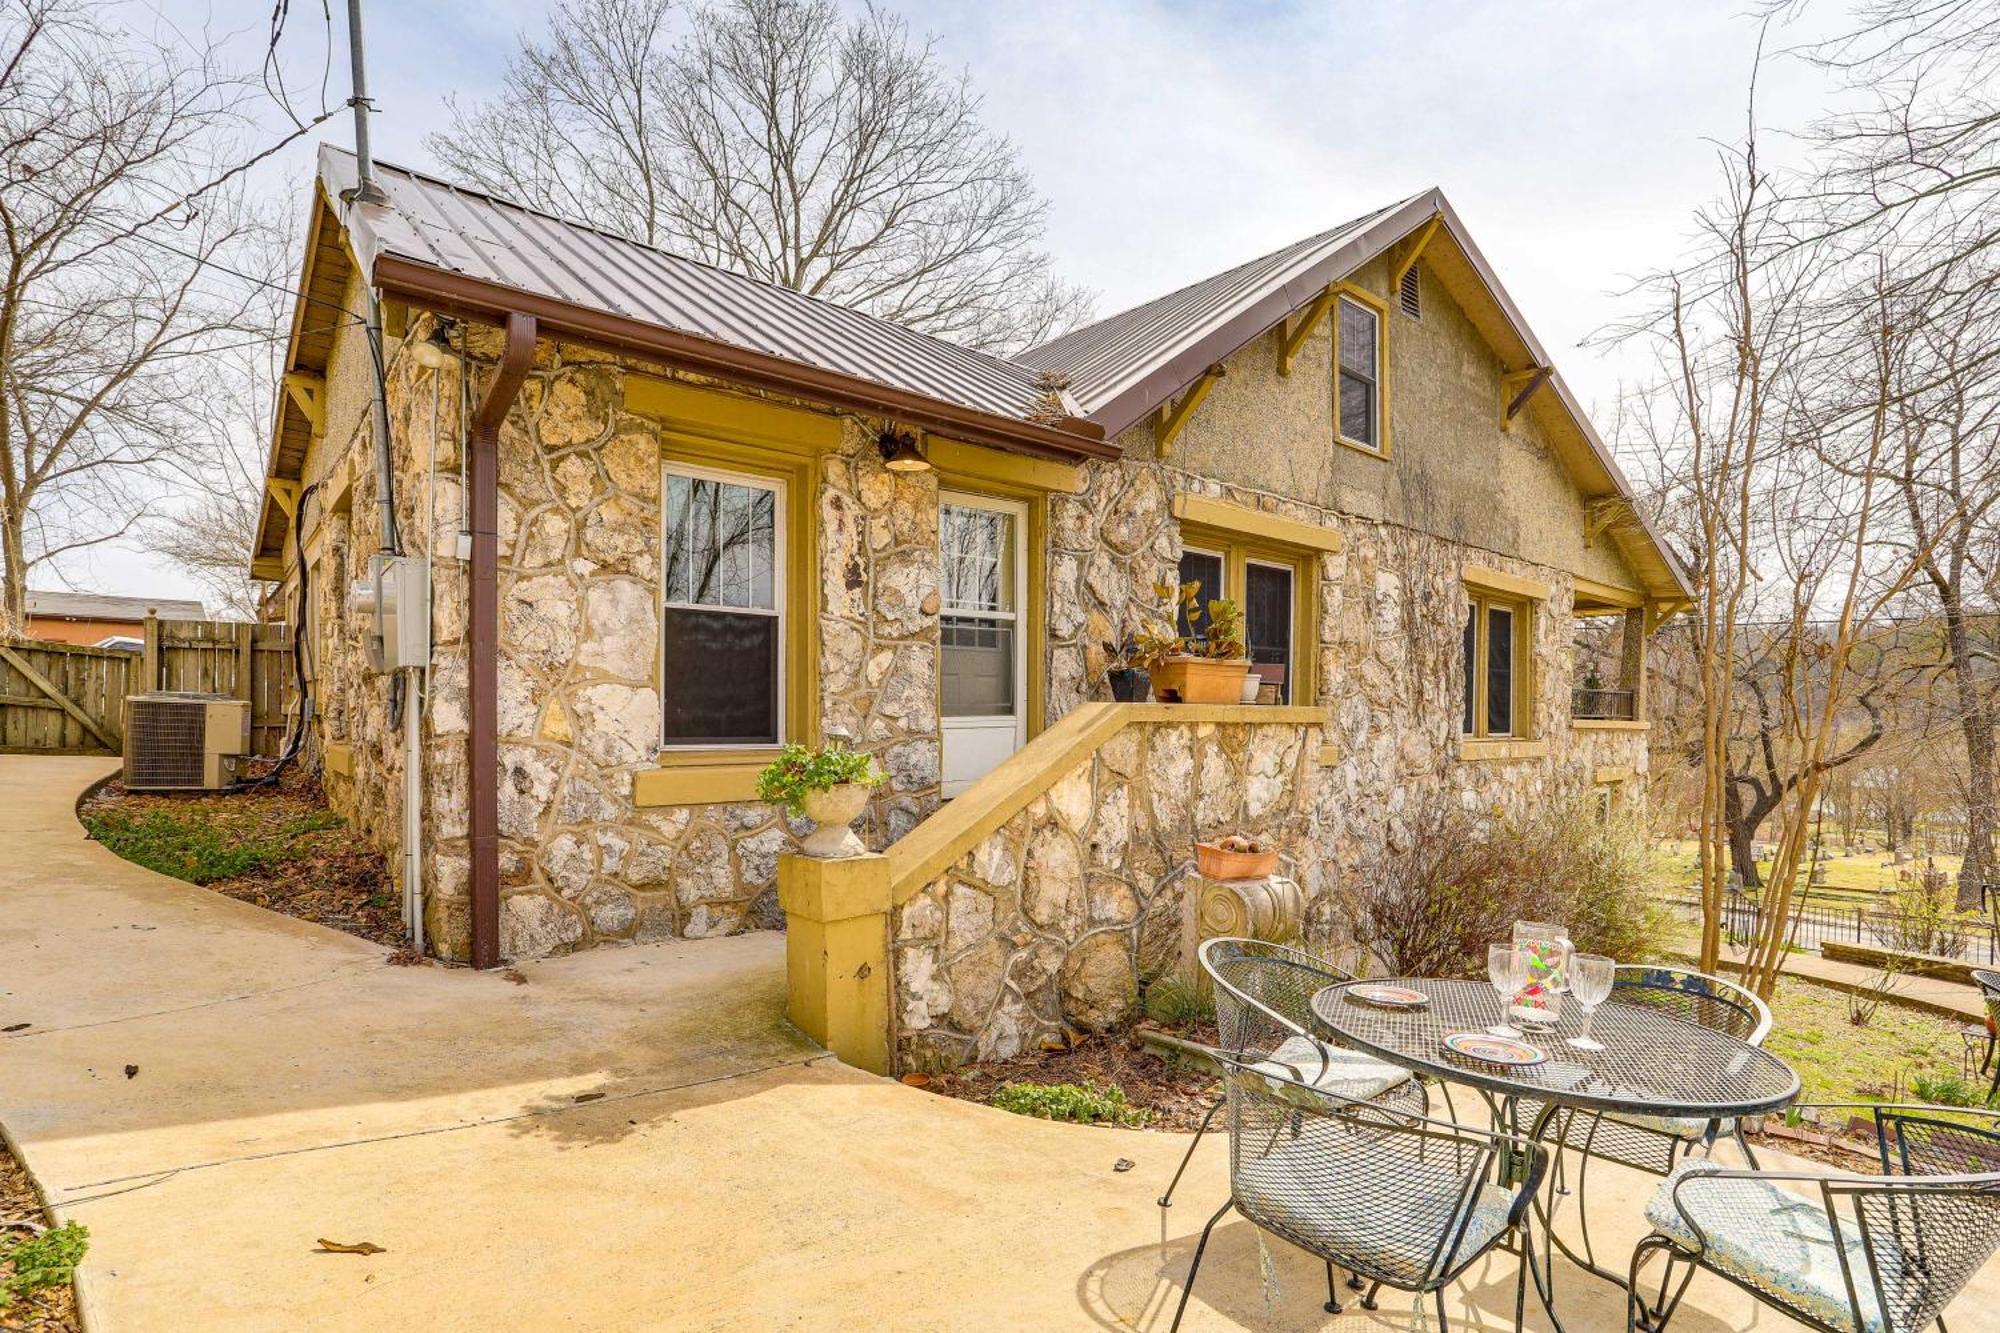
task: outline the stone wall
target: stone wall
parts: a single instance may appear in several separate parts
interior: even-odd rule
[[[1242,830],[1286,848],[1308,848],[1319,728],[1310,724],[1130,724],[892,912],[894,1028],[898,1067],[933,1069],[975,1058],[1005,1058],[1074,1029],[1100,1030],[1132,1016],[1141,985],[1179,964],[1195,842]]]
[[[533,958],[609,941],[711,936],[782,925],[775,898],[775,859],[803,833],[776,808],[757,801],[641,808],[633,800],[633,774],[656,766],[661,712],[658,687],[661,423],[623,408],[625,377],[661,369],[546,340],[499,437],[500,644],[498,701],[503,958]],[[898,477],[881,467],[869,423],[842,417],[839,446],[819,458],[816,493],[790,499],[815,511],[819,541],[809,568],[820,585],[816,707],[822,730],[844,732],[889,776],[863,822],[864,837],[880,848],[915,824],[938,803],[936,480]],[[390,361],[389,397],[406,549],[432,553],[434,657],[423,724],[426,934],[442,957],[469,956],[467,564],[458,558],[463,466],[457,369],[430,370],[399,354]],[[323,738],[353,744],[353,778],[329,776],[329,797],[393,857],[401,847],[401,743],[389,717],[387,678],[368,670],[361,653],[368,624],[345,616],[343,579],[363,576],[372,546],[374,477],[360,469],[350,514],[333,515],[318,595],[331,642],[317,690]],[[481,392],[500,350],[498,330],[474,325],[464,331],[471,393]],[[312,475],[331,473],[344,454],[328,447],[307,462]],[[344,452],[368,457],[365,420]],[[432,326],[425,316],[409,332],[422,338]]]

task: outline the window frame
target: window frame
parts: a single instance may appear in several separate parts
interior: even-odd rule
[[[1013,631],[1014,712],[1010,715],[1015,724],[1017,749],[1027,741],[1032,661],[1029,642],[1031,587],[1030,506],[1027,501],[940,485],[937,497],[940,531],[939,550],[942,557],[942,520],[945,507],[962,508],[1007,515],[1013,538],[1011,578],[1007,581],[1013,602],[1012,610],[954,610],[944,599],[941,575],[939,619],[952,615],[1007,624]],[[943,700],[943,655],[946,650],[941,640],[939,646],[939,727],[949,718],[963,722],[980,720],[984,715],[948,715]]]
[[[1317,655],[1318,551],[1264,540],[1183,518],[1181,522],[1182,551],[1220,557],[1223,583],[1222,596],[1236,601],[1245,610],[1247,639],[1248,590],[1247,567],[1253,563],[1292,570],[1291,621],[1291,660],[1286,687],[1288,703],[1318,703]]]
[[[1467,617],[1474,629],[1474,651],[1472,660],[1461,663],[1473,695],[1473,729],[1465,731],[1462,711],[1460,736],[1467,741],[1533,741],[1540,733],[1533,705],[1535,599],[1527,596],[1467,585]],[[1491,696],[1489,675],[1491,626],[1490,611],[1502,610],[1512,615],[1510,675],[1508,685],[1511,725],[1506,732],[1491,731],[1488,716]]]
[[[1332,341],[1331,388],[1333,437],[1337,444],[1374,458],[1387,458],[1389,454],[1389,401],[1388,368],[1389,306],[1383,298],[1351,284],[1338,285],[1331,320]],[[1343,374],[1341,320],[1343,302],[1370,315],[1374,323],[1373,373],[1370,382],[1373,392],[1372,426],[1376,441],[1368,443],[1347,436],[1341,429],[1341,382]]]
[[[785,476],[725,469],[664,457],[661,462],[659,583],[656,608],[660,619],[656,648],[660,701],[659,754],[674,756],[710,752],[768,751],[782,746],[790,736],[788,676],[792,619],[788,612],[789,582],[787,539],[790,515],[790,487]],[[716,740],[676,741],[665,735],[668,686],[665,644],[667,611],[683,610],[768,617],[777,620],[773,693],[773,740],[720,741]],[[666,488],[671,477],[763,490],[773,494],[771,608],[731,607],[669,600],[666,571],[668,553]]]

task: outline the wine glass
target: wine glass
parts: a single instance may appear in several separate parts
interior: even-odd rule
[[[1605,1049],[1604,1044],[1591,1038],[1590,1033],[1595,1009],[1610,996],[1615,977],[1615,964],[1613,959],[1601,955],[1577,954],[1570,959],[1569,993],[1585,1011],[1579,1036],[1568,1039],[1569,1046],[1586,1051],[1600,1051]]]
[[[1489,946],[1488,959],[1488,977],[1500,998],[1502,1022],[1485,1029],[1490,1035],[1519,1040],[1524,1033],[1506,1022],[1510,1004],[1525,980],[1528,962],[1526,953],[1510,943],[1496,943]]]

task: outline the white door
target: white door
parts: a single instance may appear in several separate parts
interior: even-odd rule
[[[942,736],[942,794],[948,799],[961,793],[1025,743],[1025,625],[1020,613],[1025,601],[1024,504],[945,491],[940,497],[941,597],[940,707]]]

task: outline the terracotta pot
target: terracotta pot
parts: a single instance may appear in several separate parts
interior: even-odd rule
[[[818,827],[802,841],[802,850],[809,855],[821,857],[839,857],[865,854],[865,846],[849,826],[866,807],[870,788],[860,783],[844,783],[823,791],[806,792],[802,801],[806,815]]]
[[[1160,662],[1153,670],[1152,681],[1156,698],[1163,702],[1176,702],[1192,704],[1236,704],[1241,702],[1244,682],[1249,670],[1248,659],[1222,660],[1191,657],[1171,657]]]
[[[1257,852],[1228,851],[1212,843],[1198,842],[1196,846],[1198,872],[1204,877],[1215,880],[1254,879],[1270,875],[1276,871],[1279,853],[1274,849]]]

